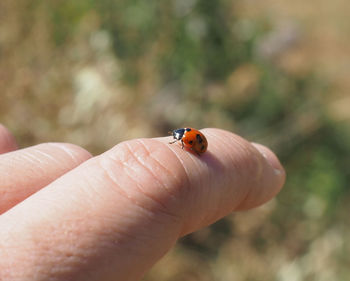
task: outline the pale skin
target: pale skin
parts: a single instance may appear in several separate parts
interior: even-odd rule
[[[45,143],[18,150],[13,135],[0,124],[0,281],[35,280],[76,281],[139,280],[160,259],[168,252],[180,237],[206,226],[235,211],[246,210],[259,206],[274,197],[281,189],[285,180],[285,172],[275,155],[267,147],[251,143],[232,133],[217,129],[207,129],[201,130],[208,139],[208,151],[199,156],[181,147],[179,143],[169,144],[171,137],[151,139],[136,139],[121,143],[102,154],[94,157],[84,149],[73,144],[59,143]]]

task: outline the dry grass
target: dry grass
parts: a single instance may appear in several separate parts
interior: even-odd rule
[[[73,6],[66,1],[47,2],[24,0],[13,1],[5,0],[0,2],[0,120],[14,132],[21,147],[48,141],[70,142],[80,145],[97,154],[124,140],[131,138],[161,136],[174,127],[191,124],[195,127],[215,126],[238,131],[249,138],[271,145],[282,155],[289,175],[286,189],[277,199],[262,207],[252,211],[233,215],[182,240],[144,279],[176,281],[265,280],[293,281],[306,280],[348,280],[350,276],[348,267],[350,248],[348,217],[348,172],[336,168],[348,162],[341,149],[333,149],[327,125],[348,127],[350,119],[350,82],[348,78],[350,41],[347,8],[348,4],[346,0],[325,1],[238,1],[234,8],[238,18],[236,29],[244,36],[248,36],[253,22],[269,21],[269,31],[258,38],[256,55],[284,76],[267,84],[267,90],[277,88],[275,100],[284,100],[285,109],[277,120],[262,128],[258,109],[250,114],[250,108],[261,98],[262,80],[267,80],[264,67],[250,61],[241,62],[225,79],[217,81],[204,81],[202,76],[190,73],[191,81],[184,86],[176,82],[164,82],[157,64],[158,56],[171,48],[167,34],[161,34],[156,42],[141,56],[129,61],[116,56],[112,34],[104,25],[104,15],[97,9],[86,8],[84,2],[78,1]],[[317,78],[299,86],[305,91],[304,96],[291,81],[303,79],[310,74]],[[125,68],[137,69],[138,77],[130,77],[135,83],[125,83]],[[336,197],[328,199],[317,191],[324,188]],[[297,108],[293,108],[294,97],[299,95],[302,101]],[[173,28],[174,23],[170,20],[164,30]],[[292,87],[297,88],[287,95],[284,90]],[[267,104],[265,111],[273,110],[273,104]],[[201,26],[195,20],[191,26]],[[185,6],[183,11],[190,8],[180,1]],[[326,88],[325,95],[320,94]]]

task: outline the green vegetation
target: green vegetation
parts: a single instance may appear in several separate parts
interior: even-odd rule
[[[120,0],[81,0],[52,2],[24,0],[15,3],[7,1],[0,4],[4,23],[0,28],[0,73],[5,79],[0,80],[1,90],[0,117],[15,133],[22,146],[50,140],[73,142],[97,154],[118,142],[129,138],[166,135],[169,130],[186,125],[197,127],[219,127],[234,131],[248,139],[272,147],[280,157],[287,170],[287,184],[276,200],[256,210],[240,214],[234,214],[205,229],[184,238],[174,250],[146,276],[144,280],[258,280],[348,280],[350,276],[350,232],[349,217],[350,148],[349,119],[336,117],[339,112],[332,106],[335,99],[340,99],[330,78],[308,61],[308,55],[302,47],[310,43],[303,34],[304,26],[296,21],[285,25],[264,10],[258,13],[241,1],[219,0],[215,1],[193,0],[160,1]]]

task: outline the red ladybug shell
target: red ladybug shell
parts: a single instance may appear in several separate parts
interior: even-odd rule
[[[191,149],[197,153],[197,154],[201,154],[205,152],[207,149],[208,143],[206,137],[199,131],[193,128],[181,128],[172,131],[172,134],[175,140],[170,143],[173,143],[177,141],[181,141],[182,147],[186,147]]]

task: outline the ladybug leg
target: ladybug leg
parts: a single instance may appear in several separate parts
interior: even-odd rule
[[[174,140],[169,142],[169,144],[172,144],[178,141],[177,139]]]
[[[184,143],[182,139],[181,142],[181,148],[184,149]]]

